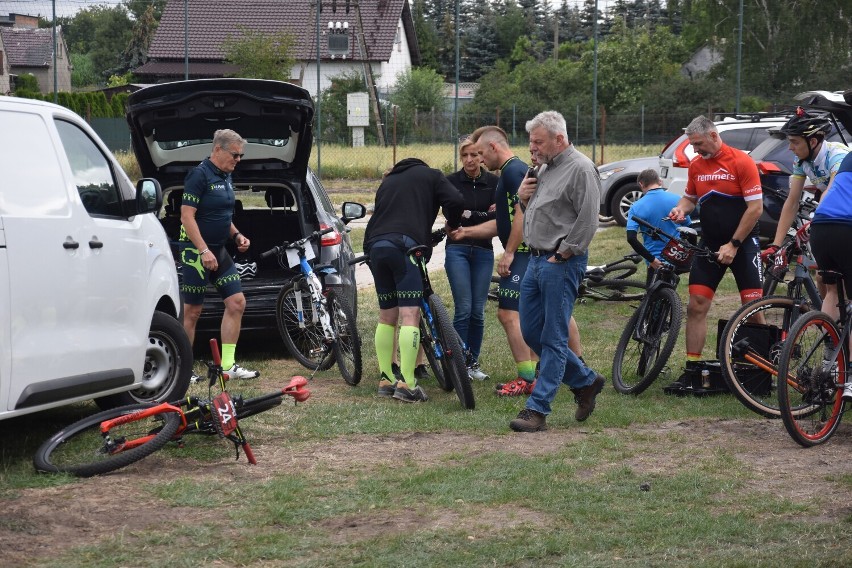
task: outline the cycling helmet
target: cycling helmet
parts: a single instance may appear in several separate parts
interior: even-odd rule
[[[806,111],[801,107],[797,107],[795,116],[789,120],[778,130],[772,130],[772,135],[782,139],[788,136],[798,136],[809,138],[817,135],[826,136],[831,129],[831,123],[825,114],[821,113],[810,113]]]
[[[238,261],[235,265],[237,269],[239,275],[241,279],[250,279],[255,277],[257,273],[257,262],[251,262],[239,263]]]

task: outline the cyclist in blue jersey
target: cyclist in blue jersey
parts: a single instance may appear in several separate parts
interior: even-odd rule
[[[852,153],[848,153],[840,165],[832,183],[823,196],[815,212],[811,226],[810,241],[813,254],[820,269],[841,272],[847,296],[852,290],[852,250],[848,245],[852,240]],[[823,311],[836,320],[839,316],[837,285],[826,285],[826,292],[822,307]],[[852,382],[847,382],[843,395],[843,399],[852,400]]]
[[[789,143],[789,148],[796,156],[790,181],[790,189],[782,210],[773,242],[763,253],[764,258],[778,251],[797,213],[805,184],[808,180],[822,194],[828,189],[843,160],[850,151],[849,147],[839,143],[825,141],[825,137],[831,129],[831,123],[825,114],[810,113],[799,107],[795,116],[777,131],[770,131],[771,136],[781,139],[786,139]]]
[[[179,242],[182,279],[181,290],[184,306],[183,324],[189,338],[193,343],[197,322],[202,312],[205,292],[208,282],[212,283],[222,297],[225,308],[221,324],[222,366],[227,377],[242,379],[259,377],[259,372],[246,369],[238,365],[234,358],[246,301],[241,289],[240,277],[232,259],[225,247],[227,240],[233,240],[239,252],[244,253],[250,246],[249,238],[241,234],[233,222],[235,196],[231,175],[242,158],[246,141],[233,130],[224,129],[214,132],[211,155],[189,172],[185,178],[181,209],[181,228]],[[192,381],[197,381],[195,374]]]
[[[645,234],[648,230],[641,227],[633,218],[638,217],[669,234],[676,234],[677,224],[668,218],[669,213],[679,200],[679,196],[669,192],[663,187],[659,175],[656,170],[649,168],[641,171],[637,178],[637,182],[642,192],[643,196],[633,204],[628,212],[626,230],[627,241],[635,251],[643,257],[649,266],[647,282],[650,282],[653,271],[662,267],[664,263],[660,260],[661,252],[667,243],[660,238],[650,238]],[[643,233],[643,238],[641,243],[637,237],[638,233]],[[692,221],[688,216],[684,219],[687,225]]]

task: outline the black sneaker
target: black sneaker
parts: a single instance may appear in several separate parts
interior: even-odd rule
[[[520,432],[533,432],[542,431],[547,429],[546,422],[546,415],[524,407],[519,413],[516,419],[510,421],[510,427],[513,431]]]
[[[416,380],[425,380],[430,378],[430,375],[425,364],[422,364],[415,367],[414,375]]]
[[[377,394],[381,397],[385,397],[389,398],[394,396],[396,385],[399,381],[391,382],[383,372],[378,387],[378,392]]]
[[[393,395],[393,398],[407,403],[422,402],[428,401],[428,397],[423,389],[419,385],[412,389],[404,382],[397,382]]]

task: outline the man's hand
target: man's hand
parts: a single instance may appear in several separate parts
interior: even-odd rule
[[[722,246],[717,253],[717,261],[721,264],[730,265],[733,261],[738,249],[734,245],[729,242]]]
[[[529,201],[529,200],[537,189],[537,179],[530,177],[525,177],[522,181],[518,189],[518,195],[521,201],[525,203]]]
[[[505,251],[503,255],[498,263],[497,269],[497,273],[502,277],[507,277],[511,274],[510,267],[513,261],[514,257],[514,252]]]
[[[664,266],[662,262],[657,258],[653,258],[655,259],[650,263],[650,267],[656,270],[658,270]]]
[[[461,240],[465,238],[465,228],[461,226],[455,229],[448,228],[450,227],[446,225],[444,226],[447,231],[447,235],[450,240],[455,241]]]
[[[773,258],[780,249],[780,245],[770,244],[766,249],[761,252],[761,259],[763,263],[767,264],[773,262]]]
[[[236,236],[235,243],[238,251],[242,253],[247,251],[250,246],[250,240],[241,233]]]
[[[670,211],[668,215],[669,219],[677,223],[683,223],[687,214],[680,207],[676,206]]]

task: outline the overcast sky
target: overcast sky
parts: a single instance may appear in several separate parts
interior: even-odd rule
[[[41,15],[46,18],[50,18],[53,12],[51,0],[0,0],[0,15],[6,16],[10,13],[16,13],[32,15]],[[72,15],[81,8],[97,5],[114,5],[119,4],[121,0],[55,0],[57,16],[67,16]],[[603,10],[615,0],[599,0],[599,9]],[[582,6],[584,0],[568,0],[569,5],[575,5]],[[561,5],[561,0],[550,0],[556,6]]]

